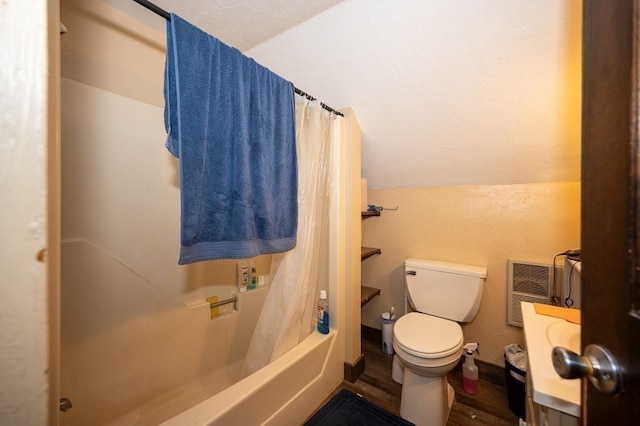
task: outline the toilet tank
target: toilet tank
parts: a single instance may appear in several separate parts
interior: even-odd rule
[[[468,322],[474,318],[480,306],[483,285],[486,274],[485,267],[432,260],[411,258],[404,261],[406,294],[411,305],[416,311],[429,314],[459,322]]]

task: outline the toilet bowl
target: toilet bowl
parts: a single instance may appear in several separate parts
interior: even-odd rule
[[[393,359],[392,376],[395,381],[402,384],[400,412],[401,417],[419,426],[445,426],[455,399],[454,389],[448,384],[446,376],[458,363],[463,353],[464,337],[459,323],[472,320],[479,308],[486,268],[477,266],[422,259],[408,259],[404,262],[405,272],[405,296],[416,312],[407,313],[397,320],[394,327],[393,347],[396,354]]]
[[[400,411],[401,417],[418,425],[445,425],[454,402],[453,388],[446,382],[446,374],[456,366],[463,352],[463,337],[462,330],[458,323],[426,314],[413,312],[401,317],[395,324],[393,346],[395,351],[394,364],[400,365],[401,379],[393,378],[403,384]]]

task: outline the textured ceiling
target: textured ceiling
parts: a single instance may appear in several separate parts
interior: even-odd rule
[[[362,129],[362,168],[371,188],[426,187],[460,185],[496,185],[580,181],[581,2],[577,0],[489,0],[479,1],[457,0],[243,0],[155,0],[156,5],[179,15],[230,45],[236,47],[302,89],[335,108],[354,107]],[[164,21],[131,0],[101,0],[164,33]]]
[[[577,0],[493,0],[479,1],[457,0],[347,0],[305,22],[249,50],[246,54],[335,108],[354,107],[362,129],[362,171],[372,189],[389,188],[482,185],[501,185],[580,181],[581,3]]]
[[[343,0],[152,0],[152,3],[168,12],[176,14],[226,43],[243,51],[263,42],[284,31],[301,23],[319,13],[341,2]],[[159,31],[164,32],[165,24],[163,20],[132,0],[101,0],[105,3],[143,22]]]

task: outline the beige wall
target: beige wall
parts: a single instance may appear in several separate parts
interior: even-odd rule
[[[165,44],[165,35],[116,10],[97,0],[61,0],[61,20],[69,30],[62,37],[62,73],[64,77],[163,108],[164,102],[162,89],[164,74]]]
[[[361,277],[360,259],[361,225],[360,203],[361,199],[360,181],[361,169],[361,131],[355,111],[351,108],[343,110],[344,116],[342,133],[345,137],[341,141],[341,150],[344,154],[344,159],[341,164],[344,169],[347,195],[345,210],[347,217],[346,222],[349,228],[346,237],[344,255],[348,269],[345,303],[346,318],[343,322],[346,326],[345,343],[345,362],[352,366],[358,362],[361,356],[361,311],[360,307],[361,293],[360,289]]]
[[[385,210],[380,217],[366,219],[363,224],[363,245],[382,248],[382,254],[362,262],[362,284],[381,288],[381,295],[364,306],[362,313],[363,324],[380,329],[380,315],[394,305],[398,313],[403,313],[403,260],[410,257],[426,258],[487,266],[488,275],[484,288],[481,308],[475,320],[463,327],[466,342],[481,342],[479,359],[503,366],[502,354],[506,345],[523,341],[521,329],[507,325],[507,259],[528,260],[551,264],[554,255],[567,249],[580,247],[580,187],[578,183],[555,183],[494,186],[475,186],[370,190],[368,194],[369,203],[389,207],[400,206],[398,211]]]

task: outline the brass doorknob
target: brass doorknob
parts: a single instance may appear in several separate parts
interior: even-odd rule
[[[588,377],[590,380],[599,391],[607,395],[613,395],[619,392],[621,388],[621,372],[615,359],[608,350],[600,345],[591,344],[586,347],[584,356],[579,355],[570,350],[563,347],[554,347],[552,351],[552,361],[554,368],[559,375],[566,379],[575,379]]]

